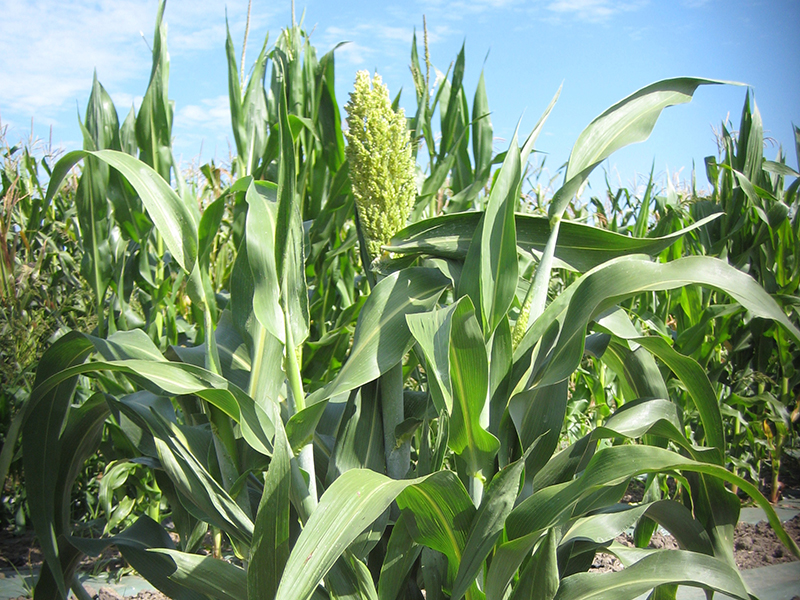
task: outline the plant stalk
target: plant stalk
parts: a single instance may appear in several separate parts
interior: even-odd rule
[[[290,414],[295,414],[305,409],[305,400],[300,369],[288,316],[284,310],[284,319],[286,343],[285,347],[286,361],[286,371],[293,402],[293,408],[290,404]],[[298,466],[307,472],[309,476],[308,489],[312,506],[316,508],[317,500],[317,491],[313,447],[313,441],[302,448],[297,458]]]
[[[381,404],[384,436],[384,444],[387,475],[393,479],[404,479],[408,470],[410,462],[410,440],[398,446],[395,434],[396,428],[404,421],[403,390],[403,366],[401,361],[380,377]]]

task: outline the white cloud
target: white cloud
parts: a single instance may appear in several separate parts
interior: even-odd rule
[[[0,55],[3,59],[0,69],[0,111],[33,116],[39,121],[56,118],[78,100],[87,96],[90,89],[93,71],[97,69],[99,79],[115,98],[133,81],[148,82],[151,63],[150,49],[158,4],[156,0],[105,0],[101,2],[86,2],[82,0],[0,0]],[[224,5],[218,0],[169,0],[163,19],[168,27],[170,53],[176,55],[223,47],[225,36]],[[227,5],[233,35],[242,36],[248,0],[228,0]],[[251,35],[271,17],[260,9],[252,18]],[[130,106],[130,97],[122,104]]]
[[[192,159],[197,157],[198,152],[211,157],[226,156],[229,151],[231,135],[230,131],[231,121],[228,95],[222,95],[211,98],[202,99],[197,103],[179,107],[176,112],[173,125],[174,146],[173,150],[177,158],[186,157]]]
[[[227,95],[221,95],[214,98],[204,99],[198,104],[187,105],[178,109],[174,121],[174,128],[187,130],[199,128],[212,134],[219,132],[227,133],[230,126],[230,118],[229,99]]]
[[[453,17],[458,19],[463,18],[464,13],[474,14],[506,8],[521,4],[520,0],[474,0],[470,1],[454,0],[421,0],[417,3],[422,4],[423,10],[434,11],[441,11],[444,13],[448,13]]]
[[[639,9],[645,4],[647,0],[636,0],[628,2],[622,2],[614,0],[555,0],[546,5],[547,10],[558,15],[572,16],[580,20],[595,22],[605,21],[620,13]]]

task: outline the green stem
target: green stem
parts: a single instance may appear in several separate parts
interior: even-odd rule
[[[383,425],[385,457],[388,476],[393,479],[404,479],[409,468],[410,462],[410,442],[406,442],[398,447],[395,434],[396,428],[404,421],[403,390],[403,366],[401,361],[381,376],[380,381],[381,404]]]
[[[89,593],[83,586],[80,581],[77,573],[75,573],[70,587],[73,592],[78,600],[92,600],[93,597]]]
[[[294,407],[290,407],[290,414],[295,414],[305,409],[305,400],[299,363],[294,343],[288,315],[284,311],[284,320],[286,343],[285,347],[286,359],[286,371]],[[297,459],[298,466],[309,474],[308,490],[311,504],[314,508],[317,503],[317,491],[313,447],[313,441],[301,449]]]

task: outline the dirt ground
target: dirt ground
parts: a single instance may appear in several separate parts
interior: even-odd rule
[[[744,570],[777,564],[796,560],[778,539],[768,523],[762,522],[757,524],[739,523],[735,529],[734,544],[734,553],[736,562],[739,569]],[[617,571],[623,568],[617,559],[608,553],[597,553],[591,570],[598,571]],[[651,540],[649,547],[653,548],[678,549],[678,545],[673,537],[656,533]],[[784,528],[790,536],[800,545],[800,514],[784,524]],[[631,535],[623,534],[616,538],[617,542],[630,547],[634,545]]]

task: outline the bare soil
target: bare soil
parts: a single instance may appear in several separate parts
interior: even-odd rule
[[[761,522],[757,524],[740,523],[736,526],[734,538],[734,554],[737,566],[742,570],[755,568],[793,561],[797,560],[781,543],[767,522]],[[617,571],[623,568],[622,564],[612,555],[605,553],[597,553],[592,566],[592,571]],[[648,547],[660,549],[678,549],[678,544],[672,536],[662,534],[658,532],[653,537]],[[800,545],[800,514],[784,524],[784,528],[790,536]],[[630,547],[634,546],[632,537],[626,533],[616,537],[617,542]]]

